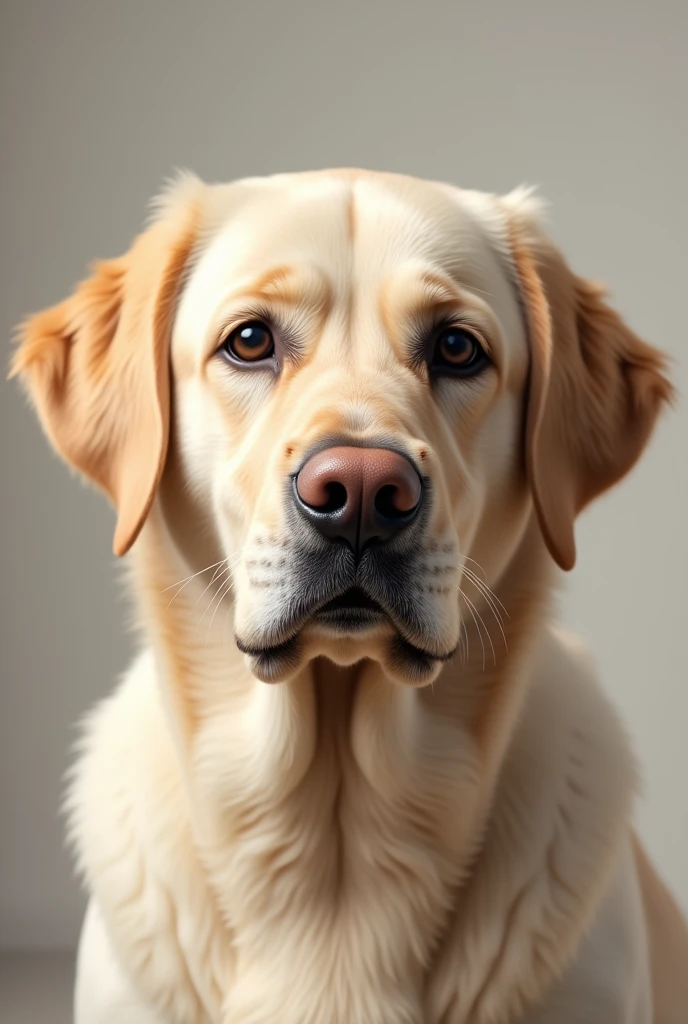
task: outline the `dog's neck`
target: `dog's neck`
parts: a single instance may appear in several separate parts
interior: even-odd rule
[[[390,1001],[402,978],[417,978],[430,957],[459,884],[477,850],[499,770],[527,686],[542,610],[550,592],[550,570],[536,528],[526,530],[518,551],[495,588],[494,609],[475,592],[476,618],[468,617],[464,647],[431,687],[416,690],[392,683],[372,661],[343,670],[322,659],[309,663],[293,680],[270,687],[252,677],[234,643],[228,609],[205,608],[203,574],[174,590],[186,574],[161,515],[154,515],[141,540],[135,567],[136,585],[158,661],[161,690],[189,793],[188,809],[199,854],[245,963],[280,964],[279,942],[301,949],[305,960],[317,953],[319,927],[323,936],[338,934],[330,955],[353,969],[362,935],[369,934],[371,902],[384,900],[386,934],[410,937],[396,949],[390,977]],[[334,962],[323,965],[325,974],[336,969]],[[391,951],[377,948],[375,955],[384,958]]]

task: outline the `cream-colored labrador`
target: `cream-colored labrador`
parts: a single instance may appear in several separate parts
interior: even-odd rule
[[[123,682],[89,719],[69,798],[71,835],[92,897],[81,941],[76,1003],[77,1024],[648,1024],[688,1021],[688,937],[680,913],[633,838],[631,820],[637,773],[628,741],[581,646],[550,622],[550,604],[558,570],[573,567],[576,513],[634,465],[670,392],[661,355],[630,332],[593,284],[574,275],[541,229],[537,204],[523,191],[502,198],[394,175],[332,170],[209,186],[185,177],[159,201],[154,221],[123,258],[101,263],[67,301],[27,321],[15,360],[51,442],[66,460],[107,493],[117,508],[115,552],[127,553],[146,642]]]

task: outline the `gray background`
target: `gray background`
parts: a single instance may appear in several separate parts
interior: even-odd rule
[[[523,181],[536,184],[552,203],[552,231],[580,272],[605,278],[632,326],[676,356],[675,379],[685,394],[688,382],[686,328],[686,132],[688,9],[684,2],[406,2],[386,0],[203,3],[75,0],[17,0],[2,5],[0,39],[2,188],[0,192],[0,318],[4,338],[23,315],[64,297],[92,258],[123,252],[145,215],[147,201],[174,166],[188,166],[210,179],[332,165],[359,165],[431,176],[486,190],[507,190]],[[110,552],[112,516],[105,503],[78,485],[51,454],[15,386],[5,385],[0,402],[1,487],[0,944],[21,947],[73,947],[83,903],[62,843],[58,806],[76,720],[125,668],[131,648],[126,606]],[[645,770],[645,795],[638,812],[644,838],[684,904],[688,907],[688,767],[687,540],[686,406],[683,402],[663,423],[639,470],[579,523],[580,561],[562,596],[562,617],[587,639],[633,736]]]

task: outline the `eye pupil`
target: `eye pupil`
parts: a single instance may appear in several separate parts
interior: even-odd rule
[[[445,335],[442,345],[443,354],[448,358],[453,360],[462,361],[470,359],[472,355],[475,344],[472,338],[464,332],[453,332]]]
[[[271,331],[264,323],[254,322],[237,327],[227,338],[224,344],[225,349],[236,359],[245,362],[256,362],[270,357],[274,351],[274,343]]]
[[[443,369],[448,372],[453,370],[464,375],[476,373],[483,369],[487,362],[487,356],[477,337],[469,330],[458,327],[450,327],[443,330],[437,338],[431,362],[431,368],[441,373]]]
[[[245,345],[252,347],[259,347],[262,345],[265,333],[260,328],[252,327],[246,327],[240,331],[240,336]]]

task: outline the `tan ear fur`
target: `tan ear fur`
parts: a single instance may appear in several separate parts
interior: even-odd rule
[[[20,346],[14,356],[10,376],[22,375],[47,436],[61,456],[103,490],[116,505],[118,517],[113,546],[117,556],[126,553],[136,539],[152,503],[166,457],[169,422],[169,343],[178,287],[196,236],[197,208],[194,203],[182,214],[157,222],[137,238],[126,256],[96,264],[91,277],[80,284],[69,299],[28,319],[20,328]]]
[[[570,570],[575,562],[574,520],[579,512],[593,499],[621,479],[635,464],[650,436],[661,406],[673,398],[673,387],[664,375],[666,356],[637,337],[606,302],[602,288],[573,274],[555,246],[543,237],[534,237],[528,226],[512,216],[510,230],[511,252],[525,312],[531,355],[531,362],[525,434],[526,465],[541,528],[550,552],[561,568]]]

